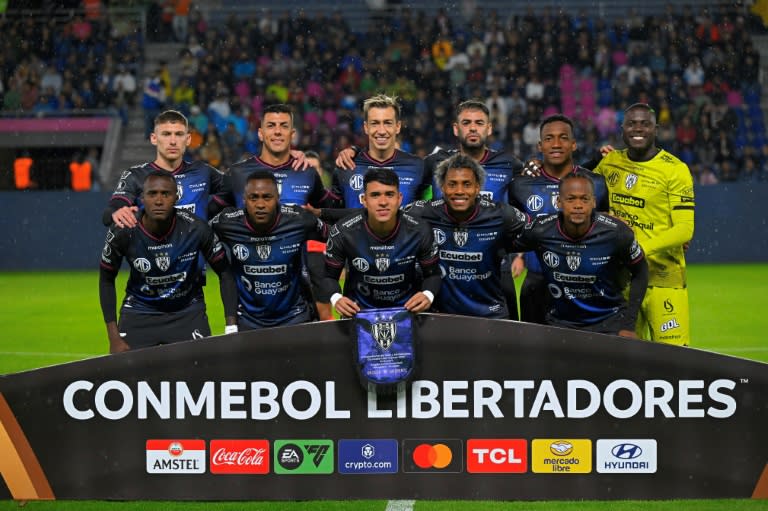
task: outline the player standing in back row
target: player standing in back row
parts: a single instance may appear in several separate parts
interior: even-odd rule
[[[638,103],[626,108],[621,134],[627,149],[610,151],[594,170],[606,178],[609,194],[611,213],[627,223],[633,230],[648,259],[649,271],[649,285],[638,319],[637,331],[639,336],[656,341],[687,346],[690,342],[690,319],[688,299],[685,255],[683,245],[691,240],[694,230],[694,193],[692,176],[686,164],[668,152],[656,146],[657,123],[655,111],[647,104]]]

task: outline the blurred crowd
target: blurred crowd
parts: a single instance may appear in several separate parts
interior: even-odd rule
[[[492,146],[509,148],[524,159],[535,155],[539,120],[558,111],[573,117],[578,126],[579,160],[589,160],[601,144],[621,145],[618,134],[624,108],[635,102],[646,102],[655,107],[660,125],[657,143],[688,163],[698,183],[768,180],[768,144],[760,101],[761,89],[758,79],[760,56],[748,34],[748,13],[728,7],[710,11],[670,4],[665,11],[649,18],[631,13],[616,21],[534,7],[526,15],[509,17],[479,8],[469,20],[459,24],[444,11],[430,13],[401,7],[373,17],[366,32],[353,33],[340,10],[314,20],[302,13],[262,11],[257,15],[235,16],[215,26],[187,2],[179,22],[169,10],[152,32],[184,44],[172,74],[167,65],[142,71],[144,42],[138,31],[116,30],[107,17],[84,30],[85,18],[72,19],[61,31],[52,26],[0,20],[5,32],[0,70],[4,110],[31,112],[42,109],[126,107],[142,104],[148,119],[159,108],[175,107],[188,115],[194,128],[192,154],[222,169],[259,149],[257,130],[264,105],[287,102],[295,108],[296,148],[316,151],[329,166],[338,150],[352,144],[364,146],[362,100],[378,92],[399,95],[404,110],[401,148],[424,157],[437,146],[455,146],[451,123],[455,104],[470,97],[486,100],[495,127]]]

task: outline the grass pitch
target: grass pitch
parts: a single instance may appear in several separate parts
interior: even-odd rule
[[[0,273],[0,375],[102,355],[109,349],[98,300],[98,272],[26,272]],[[743,265],[694,265],[689,268],[689,281],[693,347],[768,363],[768,345],[763,334],[768,330],[768,316],[760,306],[768,288],[768,264]],[[415,511],[463,511],[467,509],[485,511],[635,511],[721,511],[768,511],[768,500],[690,500],[683,501],[536,502],[418,501],[412,506]],[[249,503],[135,502],[59,501],[27,503],[26,508],[40,511],[49,509],[78,511],[101,510],[240,510],[257,511],[300,510],[321,511],[372,510],[383,511],[389,507],[386,501],[257,502]],[[216,334],[223,333],[223,315],[215,274],[210,272],[206,295],[212,331]],[[127,271],[123,269],[117,283],[119,300],[124,289]],[[0,501],[0,510],[19,509],[19,504],[11,501]],[[403,509],[393,506],[388,509]]]

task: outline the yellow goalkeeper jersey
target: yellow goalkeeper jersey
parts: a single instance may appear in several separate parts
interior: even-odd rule
[[[658,154],[649,161],[639,162],[629,160],[626,149],[612,151],[602,159],[594,172],[605,176],[609,194],[611,213],[631,226],[645,252],[649,266],[649,286],[680,288],[686,287],[686,276],[684,252],[682,245],[692,239],[694,224],[694,193],[692,176],[686,164],[665,150],[660,150]]]

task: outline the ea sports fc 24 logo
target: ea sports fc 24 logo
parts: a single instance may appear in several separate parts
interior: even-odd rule
[[[403,444],[403,469],[405,473],[424,472],[434,472],[457,473],[462,471],[463,465],[461,440],[455,439],[404,439]]]
[[[333,441],[320,439],[302,439],[298,440],[278,440],[274,442],[274,473],[279,474],[332,474],[334,470],[334,448]]]

